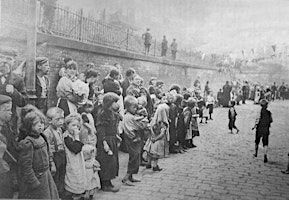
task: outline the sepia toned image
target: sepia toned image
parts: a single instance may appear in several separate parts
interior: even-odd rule
[[[0,199],[127,200],[193,200],[203,199],[214,200],[289,200],[289,129],[287,123],[289,109],[289,0],[0,0]]]

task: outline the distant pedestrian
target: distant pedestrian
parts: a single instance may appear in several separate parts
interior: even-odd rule
[[[268,161],[267,155],[268,149],[269,138],[270,130],[269,131],[272,121],[273,123],[271,111],[267,110],[268,105],[268,101],[264,99],[263,98],[260,102],[261,107],[262,107],[260,112],[257,117],[255,125],[252,129],[253,131],[256,127],[255,149],[255,153],[254,156],[257,157],[258,152],[258,148],[260,141],[261,137],[264,149],[264,163],[267,163]]]
[[[178,45],[175,38],[174,37],[173,41],[170,46],[171,47],[172,57],[173,60],[176,60],[176,54],[178,49]]]
[[[160,47],[162,47],[161,51],[161,55],[162,57],[166,57],[166,55],[168,47],[168,42],[165,35],[163,37],[162,46]]]
[[[151,29],[147,28],[146,33],[145,33],[142,35],[142,39],[144,39],[145,51],[145,55],[148,55],[149,53],[150,48],[152,40],[152,36],[150,32],[150,30]]]
[[[235,124],[237,113],[235,109],[235,101],[231,101],[230,104],[229,113],[228,111],[229,125],[229,129],[231,132],[232,135],[233,133],[233,129],[236,129],[237,131],[236,133],[238,134],[239,133],[239,129],[237,128]]]
[[[207,102],[206,100],[207,108],[209,111],[209,119],[212,120],[213,120],[212,116],[215,100],[214,96],[213,98],[213,93],[214,92],[210,91],[208,96],[207,97]]]
[[[272,94],[272,100],[273,102],[276,98],[277,94],[277,88],[276,83],[275,81],[271,88]]]
[[[52,34],[52,27],[54,22],[55,12],[57,1],[58,0],[40,0],[43,11],[43,15],[41,31],[45,33],[47,33]]]
[[[204,97],[208,96],[210,92],[209,81],[207,81],[204,89]]]

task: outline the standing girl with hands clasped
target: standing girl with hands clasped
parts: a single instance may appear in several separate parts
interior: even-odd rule
[[[86,182],[85,163],[83,154],[82,149],[84,143],[80,142],[79,136],[82,120],[80,114],[69,114],[65,119],[66,130],[63,135],[64,139],[66,157],[67,163],[66,167],[65,184],[66,196],[70,199],[82,199],[86,188]]]
[[[19,158],[18,163],[19,161],[20,177],[21,177],[20,182],[19,188],[20,188],[19,194],[19,198],[30,199],[59,199],[58,192],[55,184],[52,177],[51,172],[55,174],[55,166],[49,154],[48,145],[45,137],[43,134],[45,117],[39,112],[33,111],[25,115],[23,121],[23,125],[25,129],[25,134],[24,139],[20,141],[19,145],[20,149]]]

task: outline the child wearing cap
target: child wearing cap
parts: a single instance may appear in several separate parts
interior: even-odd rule
[[[118,122],[119,118],[117,112],[119,108],[119,104],[116,102],[120,99],[117,94],[112,92],[109,92],[104,95],[103,100],[103,109],[99,115],[97,120],[97,124],[96,124],[98,136],[97,147],[97,159],[100,163],[101,169],[99,173],[101,184],[101,190],[108,192],[117,192],[120,190],[112,185],[111,180],[118,176],[119,168],[118,148],[117,145],[118,141],[122,141],[118,135]]]
[[[64,181],[66,170],[66,157],[64,147],[63,131],[62,130],[64,123],[64,111],[61,109],[57,107],[52,107],[50,108],[49,108],[46,114],[48,120],[49,126],[45,129],[44,134],[46,137],[49,145],[49,149],[56,167],[56,172],[53,176],[53,178],[57,187],[58,192],[60,197],[62,197],[64,192]]]
[[[270,128],[271,124],[273,121],[271,112],[267,109],[268,105],[268,101],[264,99],[262,99],[261,101],[260,99],[261,110],[256,119],[255,125],[252,129],[253,131],[256,127],[255,146],[255,152],[254,157],[257,157],[258,151],[258,147],[261,139],[262,137],[262,141],[264,149],[264,163],[267,163],[268,161],[267,155],[268,149],[269,140]]]
[[[38,109],[39,109],[44,113],[46,113],[47,109],[47,103],[49,84],[49,80],[47,76],[50,70],[48,58],[44,57],[37,57],[36,60],[36,74],[35,83],[36,95],[37,99],[35,104]]]

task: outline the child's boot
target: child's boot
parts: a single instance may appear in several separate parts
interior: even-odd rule
[[[134,183],[135,182],[142,182],[140,180],[133,178],[132,174],[131,176],[130,174],[129,180]]]
[[[126,174],[124,178],[122,179],[122,183],[127,186],[134,186],[134,184],[131,184],[133,183],[129,180],[130,178],[130,174]]]
[[[157,167],[153,167],[153,171],[162,171],[161,167],[160,169],[158,165],[155,166]]]

